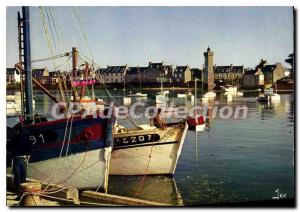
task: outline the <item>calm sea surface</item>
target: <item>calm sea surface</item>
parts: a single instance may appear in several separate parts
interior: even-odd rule
[[[163,176],[131,177],[110,177],[109,193],[113,193],[170,203],[182,200],[185,205],[199,204],[250,201],[257,200],[270,200],[276,195],[275,190],[279,189],[280,194],[286,194],[286,198],[294,198],[294,103],[293,96],[288,94],[282,95],[280,102],[269,104],[263,104],[256,101],[254,93],[243,97],[235,97],[229,103],[222,94],[217,97],[218,108],[227,105],[234,107],[244,105],[248,107],[248,114],[246,119],[222,119],[218,116],[211,120],[211,127],[205,131],[196,133],[192,131],[188,131],[174,178]],[[35,92],[36,110],[42,114],[49,114],[52,103],[50,99],[40,92]],[[112,91],[118,104],[122,104],[122,91]],[[172,98],[176,105],[192,105],[189,101]],[[106,99],[103,91],[97,91],[95,95]],[[136,120],[137,124],[148,123],[147,119]],[[148,98],[147,105],[154,105],[153,99]],[[13,125],[13,120],[9,119],[6,125]],[[118,124],[131,125],[121,120]],[[138,193],[141,182],[142,186]]]

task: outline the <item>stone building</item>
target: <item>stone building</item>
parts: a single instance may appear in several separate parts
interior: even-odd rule
[[[32,72],[32,77],[36,79],[39,83],[44,84],[48,84],[49,78],[49,72],[47,68],[36,68],[38,69],[33,69]]]
[[[147,74],[148,67],[142,67],[136,66],[138,67],[129,67],[127,72],[126,75],[126,82],[133,84],[141,84],[143,83],[142,78],[143,76]]]
[[[192,77],[192,81],[194,81],[196,79],[200,81],[202,81],[203,77],[202,74],[203,76],[203,69],[197,68],[192,68],[191,71]]]
[[[217,81],[221,81],[227,84],[237,84],[244,74],[244,66],[233,66],[232,64],[228,66],[214,66],[214,80]]]
[[[192,80],[192,75],[191,70],[188,65],[184,66],[176,66],[175,70],[173,72],[173,78],[172,82],[177,83],[186,83]]]
[[[105,83],[122,83],[124,82],[126,78],[126,74],[128,71],[129,67],[126,65],[124,66],[107,66],[107,68],[102,68],[98,70],[98,72],[101,76]]]
[[[243,76],[242,79],[242,87],[246,89],[251,89],[258,88],[264,85],[264,75],[260,68],[258,68],[258,69],[246,71]]]
[[[205,61],[204,74],[204,83],[207,87],[208,91],[212,91],[215,86],[214,82],[214,78],[213,61],[213,52],[211,52],[209,47],[208,47],[206,52],[204,52]]]
[[[163,62],[159,63],[155,63],[149,62],[149,64],[146,71],[145,69],[141,71],[141,78],[142,82],[151,83],[160,83],[161,81],[166,82],[172,82],[172,77],[173,69],[172,65],[164,65]]]
[[[283,78],[285,77],[285,73],[286,69],[283,67],[281,63],[277,63],[273,65],[266,65],[260,70],[263,72],[264,76],[264,82],[265,86],[269,86],[271,85],[278,80]]]

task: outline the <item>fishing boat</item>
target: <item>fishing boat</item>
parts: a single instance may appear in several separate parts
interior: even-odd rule
[[[110,163],[110,175],[161,175],[159,174],[173,175],[175,172],[177,164],[185,139],[186,134],[188,127],[185,121],[182,122],[167,124],[165,128],[157,128],[147,124],[143,125],[139,125],[135,128],[125,128],[121,126],[116,126],[114,132],[114,142],[111,160]]]
[[[216,93],[212,91],[205,93],[203,97],[205,99],[214,99],[216,97]]]
[[[187,95],[185,94],[178,93],[177,96],[179,98],[186,98]]]
[[[179,93],[177,95],[178,98],[185,98],[192,101],[194,100],[194,96],[190,90],[188,92],[183,94]]]
[[[263,95],[257,97],[256,100],[259,101],[264,101],[262,102],[271,101],[280,101],[280,95],[276,93],[274,93],[273,88],[270,88],[265,90]]]
[[[192,115],[194,116],[190,116],[187,118],[187,122],[190,130],[200,131],[204,131],[206,125],[205,122],[205,117],[203,115],[199,115],[196,113]],[[197,104],[197,81],[195,78],[195,98],[194,105],[196,108]]]
[[[225,92],[232,93],[234,94],[237,93],[237,87],[235,86],[227,85],[223,88]]]
[[[6,95],[6,115],[9,116],[14,116],[22,114],[22,106],[20,92],[16,92],[15,95]],[[33,109],[35,109],[35,101],[33,98]]]
[[[139,98],[147,97],[147,94],[143,94],[143,93],[138,92],[133,94],[131,93],[126,96],[130,97],[134,97]]]
[[[88,116],[84,117],[79,114],[72,114],[71,116],[49,121],[44,117],[40,115],[34,115],[32,104],[33,94],[32,89],[32,82],[36,81],[32,78],[30,48],[29,7],[22,7],[22,18],[19,12],[18,15],[19,37],[20,46],[24,48],[24,55],[20,55],[21,60],[19,64],[24,64],[19,67],[22,75],[24,74],[24,94],[25,98],[21,98],[24,103],[24,113],[20,118],[20,122],[11,129],[14,132],[19,131],[19,142],[23,145],[31,148],[31,153],[27,170],[27,177],[50,183],[59,183],[68,186],[72,186],[80,189],[85,188],[93,188],[97,187],[107,189],[108,166],[110,158],[112,134],[112,127],[108,120],[97,116],[98,117]],[[7,156],[9,161],[11,151],[15,146],[13,141],[16,135],[11,137],[7,136],[8,144]],[[9,164],[6,171],[10,173],[12,168]]]

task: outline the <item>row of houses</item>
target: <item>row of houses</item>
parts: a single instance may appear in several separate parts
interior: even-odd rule
[[[48,85],[56,85],[58,82],[58,73],[56,72],[51,72],[46,68],[42,68],[40,69],[33,69],[32,72],[32,77],[38,80],[41,84]],[[17,68],[7,68],[6,79],[7,84],[13,84],[20,83],[20,77],[19,72],[15,69]]]
[[[255,88],[263,86],[267,87],[272,86],[272,84],[288,75],[288,72],[285,67],[283,67],[281,63],[277,63],[273,65],[266,65],[262,67],[257,67],[244,73],[243,77],[242,78],[242,84],[244,88]]]
[[[203,73],[203,69],[197,68],[190,68],[188,65],[182,66],[165,65],[163,62],[155,63],[149,62],[148,66],[144,67],[129,67],[128,65],[120,66],[107,66],[107,68],[102,68],[97,71],[102,76],[106,83],[120,83],[124,82],[131,83],[143,82],[152,83],[159,83],[162,81],[164,82],[181,84],[193,81],[197,78],[197,79],[202,80]],[[215,80],[231,81],[232,80],[241,79],[244,73],[244,66],[216,66],[215,64],[214,69]]]
[[[184,84],[196,79],[203,80],[203,69],[197,68],[190,68],[188,65],[182,66],[165,65],[164,62],[156,63],[149,62],[148,66],[144,67],[129,67],[128,65],[118,66],[108,66],[105,68],[101,68],[97,71],[99,75],[101,75],[105,83],[110,84],[130,83],[135,84],[141,83],[145,84],[158,83],[162,81],[166,83],[177,84]],[[214,80],[216,83],[221,82],[228,84],[235,84],[239,83],[242,87],[249,88],[254,88],[259,86],[272,84],[286,75],[286,70],[280,62],[273,65],[265,65],[265,66],[249,70],[245,69],[243,65],[239,66],[230,65],[226,66],[219,66],[215,65],[213,66]],[[57,73],[48,71],[46,67],[42,69],[33,69],[33,77],[38,80],[41,84],[52,85],[56,85],[58,82],[58,78]],[[14,68],[7,68],[7,84],[12,84],[20,82],[20,79],[18,74]]]

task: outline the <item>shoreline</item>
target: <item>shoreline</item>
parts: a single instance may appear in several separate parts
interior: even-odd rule
[[[164,90],[175,91],[186,91],[190,90],[193,91],[196,89],[192,88],[191,88],[173,87],[165,87]],[[159,91],[162,89],[159,87],[154,87],[150,88],[143,88],[139,91]],[[255,89],[242,89],[238,92],[249,93],[256,92],[260,92],[259,90]],[[277,92],[280,93],[293,93],[294,91],[295,90],[285,89],[278,89]],[[19,88],[12,88],[8,87],[7,86],[6,91],[19,91]],[[124,90],[121,88],[107,88],[110,90]],[[49,91],[58,91],[58,89],[54,88],[49,88]],[[214,90],[214,92],[219,93],[225,92],[221,90]],[[100,89],[105,89],[102,87],[95,87],[95,90]],[[35,88],[33,89],[35,90],[39,90],[41,89]],[[198,88],[197,91],[201,91],[202,90]],[[132,90],[130,89],[125,89],[128,90]]]

